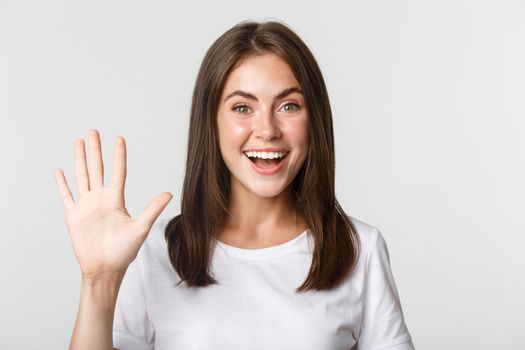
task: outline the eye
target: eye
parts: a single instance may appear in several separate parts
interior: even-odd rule
[[[286,111],[292,111],[297,110],[301,107],[298,104],[294,103],[288,103],[284,105],[283,106],[282,108]],[[294,107],[292,108],[286,108],[288,107]]]
[[[249,108],[247,105],[243,104],[232,107],[232,110],[242,114],[244,114],[248,112]]]

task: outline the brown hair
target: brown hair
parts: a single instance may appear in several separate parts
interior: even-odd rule
[[[263,22],[243,21],[228,30],[213,43],[205,55],[196,80],[192,101],[185,175],[181,200],[181,213],[169,221],[165,233],[171,263],[187,287],[201,287],[219,283],[209,274],[213,247],[212,232],[223,224],[228,214],[231,175],[222,158],[219,146],[216,119],[218,104],[225,81],[235,64],[248,55],[276,54],[288,63],[302,89],[309,117],[308,130],[309,145],[316,145],[309,148],[307,159],[291,184],[297,209],[314,237],[315,246],[308,276],[296,292],[308,290],[328,290],[335,287],[354,270],[360,251],[360,243],[356,228],[340,206],[335,196],[335,157],[331,108],[324,80],[315,58],[304,42],[287,25],[274,21]]]

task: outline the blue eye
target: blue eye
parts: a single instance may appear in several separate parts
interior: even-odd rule
[[[301,107],[298,104],[294,103],[288,103],[283,106],[283,109],[285,109],[285,111],[291,111],[299,109]],[[293,106],[295,108],[293,109],[287,109],[285,108],[289,106]]]
[[[243,104],[239,105],[238,105],[232,108],[232,110],[242,114],[247,113],[249,108],[247,105]],[[242,107],[242,111],[241,109]]]
[[[236,112],[241,114],[245,114],[249,112],[250,108],[245,104],[241,104],[236,106],[232,107],[232,110]],[[299,105],[295,103],[288,103],[284,105],[283,104],[282,110],[283,108],[285,112],[291,112],[296,111],[300,109],[300,105]]]

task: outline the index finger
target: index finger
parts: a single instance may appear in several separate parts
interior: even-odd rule
[[[115,142],[114,157],[113,173],[110,186],[119,192],[124,193],[126,175],[127,171],[126,165],[127,153],[125,140],[122,136],[118,136]]]

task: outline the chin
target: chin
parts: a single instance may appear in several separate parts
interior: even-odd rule
[[[272,198],[277,196],[281,194],[283,191],[284,190],[280,188],[278,189],[269,189],[265,190],[259,189],[255,190],[251,190],[252,193],[260,197],[268,198]]]
[[[255,195],[266,198],[272,198],[278,196],[284,192],[285,188],[284,186],[278,186],[275,184],[267,184],[269,185],[249,186],[247,187],[248,191],[252,192]]]

